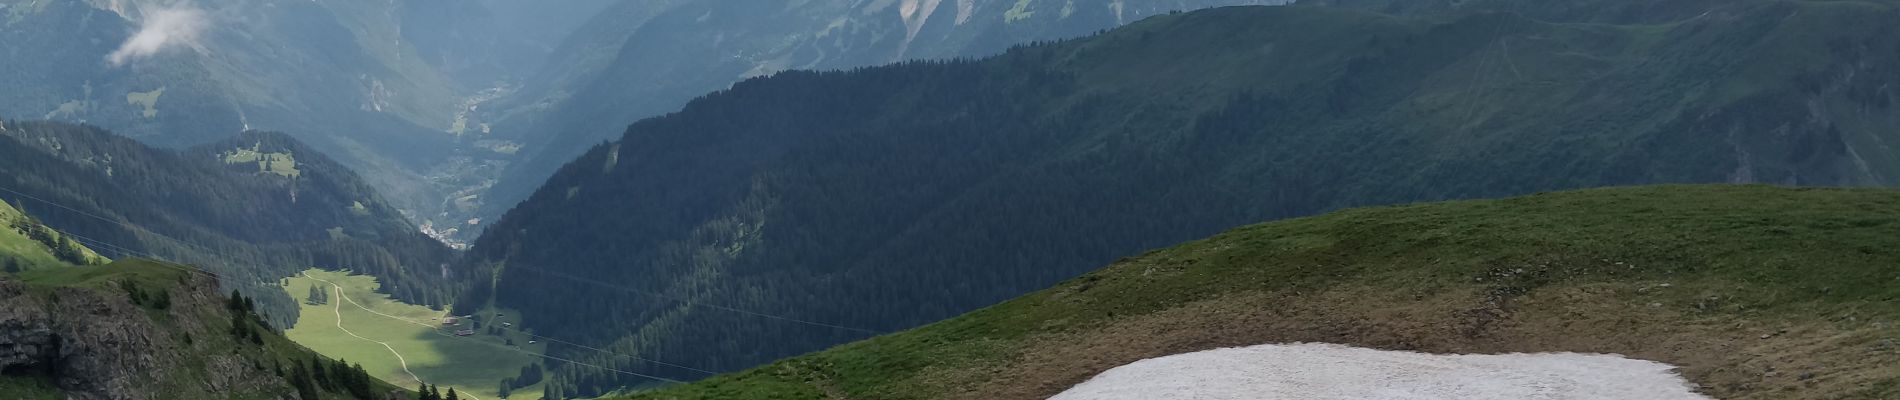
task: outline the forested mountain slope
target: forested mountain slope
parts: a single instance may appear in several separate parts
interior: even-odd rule
[[[188,147],[222,139],[227,133],[254,129],[286,132],[325,152],[363,176],[418,221],[447,218],[439,213],[454,210],[447,198],[456,191],[483,184],[481,165],[467,165],[464,154],[486,152],[470,145],[457,121],[499,82],[525,75],[549,52],[553,40],[513,34],[534,25],[537,33],[558,21],[522,21],[488,8],[545,2],[518,0],[455,1],[433,0],[354,1],[256,0],[0,0],[0,88],[0,117],[90,123],[161,147]]]
[[[1760,182],[1808,185],[1892,185],[1900,177],[1900,156],[1882,143],[1900,139],[1891,83],[1900,77],[1900,12],[1883,2],[1747,1],[1673,21],[1620,24],[1552,22],[1509,11],[1396,16],[1322,7],[1239,7],[1157,17],[1087,39],[1026,47],[983,61],[918,62],[841,72],[785,72],[698,99],[678,113],[635,123],[620,141],[598,146],[570,164],[482,236],[470,261],[500,272],[491,299],[526,314],[526,325],[641,357],[723,372],[865,336],[863,332],[761,317],[731,309],[872,331],[897,330],[947,317],[1041,288],[1120,257],[1244,224],[1353,206],[1520,194],[1557,189],[1658,182]],[[555,373],[559,394],[590,394],[639,380],[571,369]],[[704,374],[556,346],[551,351],[637,371],[690,380]],[[477,291],[460,305],[479,306],[487,293]]]
[[[520,92],[483,109],[482,118],[493,122],[493,138],[518,143],[520,154],[498,178],[495,189],[484,195],[482,216],[495,217],[525,198],[562,164],[585,151],[587,147],[617,136],[633,121],[673,111],[696,96],[728,87],[739,80],[795,69],[818,70],[861,67],[908,60],[991,56],[1020,43],[1078,37],[1168,12],[1234,5],[1282,4],[1289,0],[824,0],[766,4],[723,1],[669,0],[624,2],[606,10],[572,35],[540,72],[523,83]]]
[[[356,175],[317,152],[281,134],[253,132],[186,150],[158,150],[93,127],[49,122],[8,121],[0,129],[0,197],[29,212],[52,228],[79,236],[109,257],[157,257],[200,265],[225,277],[224,284],[258,299],[260,311],[280,326],[295,320],[295,303],[272,284],[313,266],[350,269],[379,276],[395,296],[418,303],[445,304],[451,294],[442,286],[452,251],[421,234]]]
[[[1219,348],[1274,343],[1335,343],[1374,348],[1456,354],[1536,352],[1612,353],[1677,365],[1699,392],[1720,399],[1890,399],[1900,395],[1900,350],[1892,317],[1900,309],[1895,235],[1889,233],[1900,218],[1900,192],[1888,190],[1785,189],[1760,186],[1665,186],[1588,190],[1503,199],[1360,209],[1246,227],[1119,261],[1038,292],[935,324],[633,398],[678,400],[739,398],[1044,399],[1113,367],[1148,358]]]
[[[413,221],[450,242],[472,239],[486,222],[528,196],[551,172],[595,143],[612,138],[635,120],[674,110],[688,100],[746,78],[794,68],[818,69],[866,66],[906,59],[989,55],[1020,42],[1079,36],[1168,11],[1220,5],[1277,3],[1287,0],[827,0],[772,3],[683,0],[568,0],[555,4],[534,0],[410,0],[370,1],[236,0],[0,0],[0,88],[0,117],[91,123],[161,147],[185,147],[219,139],[222,133],[252,129],[285,132],[330,155],[365,178]]]
[[[151,0],[3,0],[0,9],[0,49],[10,56],[0,60],[6,71],[0,78],[12,90],[0,95],[0,114],[10,118],[39,118],[89,122],[123,131],[126,135],[162,145],[192,145],[220,139],[223,132],[258,129],[377,127],[363,132],[311,129],[311,137],[335,138],[336,142],[375,146],[381,142],[426,143],[427,127],[446,127],[457,103],[452,82],[403,45],[397,14],[379,2],[238,1],[218,0],[191,3]]]

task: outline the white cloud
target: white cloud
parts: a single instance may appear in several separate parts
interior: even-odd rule
[[[120,66],[134,60],[151,57],[164,51],[182,46],[200,51],[204,49],[200,37],[210,24],[210,19],[204,11],[187,5],[181,5],[160,8],[142,13],[139,30],[108,56],[106,61],[115,66]]]

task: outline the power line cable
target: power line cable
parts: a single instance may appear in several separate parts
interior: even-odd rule
[[[719,374],[718,372],[637,356],[618,353],[608,350],[585,345],[536,334],[517,328],[506,326],[499,326],[497,329],[518,333],[530,337],[551,342],[559,343],[589,350],[609,355],[647,362],[659,365],[687,370],[705,374],[709,376]]]
[[[51,206],[69,211],[85,216],[125,227],[135,233],[142,233],[173,242],[180,245],[192,247],[208,253],[218,253],[217,251],[203,245],[178,239],[143,228],[124,221],[111,218],[88,212],[56,202],[33,196],[5,186],[0,186],[0,191],[6,192]]]
[[[523,266],[511,266],[505,268],[517,268],[540,272],[565,279],[598,286],[680,302],[689,306],[709,308],[770,319],[813,326],[857,332],[875,335],[884,333],[874,330],[806,320],[716,304],[706,303],[675,296],[621,286],[611,285],[559,272]],[[211,253],[217,252],[205,246],[142,229],[129,223],[87,212],[55,202],[39,198],[1,185],[0,190],[93,218],[123,226],[180,244],[193,247]]]
[[[498,326],[491,322],[490,326],[498,329],[510,331],[538,339],[570,345],[610,355],[632,359],[670,367],[678,368],[716,376],[719,372],[637,356],[624,354],[567,341],[556,338],[540,335],[516,328],[505,326]],[[369,312],[383,317],[426,327],[434,327],[423,322],[381,313],[358,305]],[[336,283],[303,273],[305,277],[332,285]]]
[[[576,361],[563,358],[530,352],[514,347],[496,344],[476,339],[442,333],[437,327],[424,323],[389,315],[372,310],[348,297],[340,291],[341,287],[336,283],[305,274],[306,277],[331,285],[337,289],[336,293],[346,301],[359,308],[374,315],[423,327],[438,335],[457,340],[469,340],[487,346],[501,348],[520,353],[568,363],[596,368],[603,370],[672,383],[683,383],[682,381],[651,375],[643,374]]]
[[[679,380],[621,370],[549,355],[540,354],[474,339],[444,334],[434,329],[430,330],[436,334],[458,340],[470,340],[487,346],[503,348],[511,351],[556,361],[634,376],[673,383],[684,383]],[[74,237],[87,242],[92,242],[109,247],[130,255],[151,258],[162,262],[151,264],[161,267],[194,274],[200,274],[221,279],[221,275],[214,272],[171,264],[152,254],[130,250],[112,243],[69,233],[48,226],[48,229],[66,236]],[[430,328],[428,325],[375,312],[340,293],[340,286],[328,281],[323,281],[338,288],[340,297],[358,307],[377,315]],[[674,364],[666,364],[678,367],[692,369]]]
[[[679,297],[617,285],[613,285],[568,274],[549,270],[515,265],[504,266],[509,269],[517,268],[533,271],[581,283],[632,293],[645,295],[679,302],[692,306],[709,308],[759,317],[813,326],[865,333],[875,335],[884,333],[874,330],[806,320],[714,304],[701,302]]]
[[[699,301],[618,285],[612,285],[560,272],[523,266],[506,267],[533,271],[557,277],[616,290],[680,302],[689,306],[709,308],[751,316],[819,327],[864,333],[876,335],[883,333],[873,330],[806,320]],[[45,204],[99,220],[119,225],[163,239],[209,252],[215,252],[205,246],[149,231],[128,223],[27,194],[1,185],[0,190]],[[715,371],[615,352],[509,327],[500,327],[528,336],[615,356],[711,375],[718,375]],[[102,245],[101,247],[124,254],[129,254],[161,261],[169,261],[168,257],[162,257],[152,253],[135,250],[98,239],[94,239],[54,229],[65,235]],[[222,275],[209,271],[160,263],[164,267],[192,273],[198,273],[221,279]],[[547,356],[551,359],[586,365],[578,362]],[[406,322],[420,324],[414,321],[383,315]],[[605,370],[628,373],[610,368],[591,366]],[[670,379],[658,378],[674,382],[679,382]],[[645,375],[629,373],[638,376]]]

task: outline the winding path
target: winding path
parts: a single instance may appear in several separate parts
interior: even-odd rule
[[[341,302],[337,302],[333,310],[336,315],[336,327],[347,334],[362,340],[367,341],[381,345],[390,351],[398,360],[404,372],[408,374],[415,382],[422,383],[423,381],[409,369],[403,356],[387,343],[367,338],[357,334],[343,327],[342,322],[342,316],[340,310]],[[304,274],[305,276],[332,285],[335,294],[340,298],[348,300],[341,292],[340,285]],[[361,306],[351,301],[353,305]]]
[[[338,329],[356,338],[381,345],[390,351],[397,359],[404,372],[420,385],[426,383],[410,370],[403,356],[387,343],[371,339],[358,335],[342,326],[342,316],[340,312],[341,303],[335,303],[334,311],[337,316],[336,325]],[[341,287],[336,283],[313,276],[305,272],[304,276],[311,279],[332,285],[336,297],[340,298],[367,312],[433,329],[428,325],[389,315],[372,310],[349,298],[341,292]],[[470,393],[457,393],[462,396],[474,400],[482,400]]]

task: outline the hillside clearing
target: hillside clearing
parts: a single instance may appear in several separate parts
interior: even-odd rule
[[[285,332],[287,337],[324,355],[360,364],[374,377],[406,387],[414,387],[416,378],[446,389],[450,387],[483,400],[500,399],[498,387],[501,379],[513,377],[525,366],[539,362],[545,344],[528,344],[529,339],[519,332],[503,331],[501,336],[488,335],[485,326],[474,335],[463,337],[453,336],[454,331],[472,327],[467,321],[461,325],[437,328],[444,313],[396,301],[376,291],[378,284],[373,277],[313,269],[300,276],[289,278],[285,291],[298,300],[306,299],[310,287],[327,288],[332,295],[324,305],[303,301],[298,324]],[[541,392],[538,385],[515,389],[513,398],[538,397]],[[509,339],[516,341],[514,347],[507,344]]]
[[[141,108],[140,115],[147,119],[155,118],[158,114],[157,105],[159,99],[167,89],[162,87],[155,90],[144,92],[131,92],[126,95],[126,100],[130,104]]]

